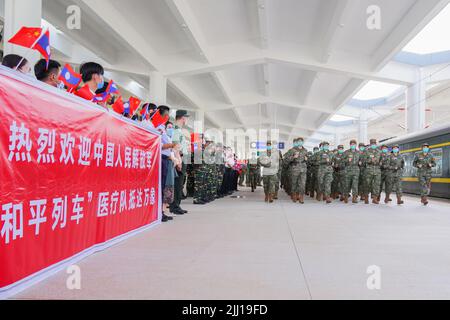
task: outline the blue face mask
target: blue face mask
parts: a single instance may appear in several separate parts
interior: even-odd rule
[[[104,79],[103,78],[102,76],[102,82],[98,84],[98,88],[99,90],[103,88],[105,83]]]
[[[360,147],[360,151],[365,151],[365,147]]]
[[[425,153],[429,153],[430,149],[428,148],[423,148],[423,152]]]
[[[374,151],[375,150],[377,149],[377,145],[371,145],[371,147]]]
[[[393,151],[395,154],[399,153],[399,149],[395,148],[394,147]]]
[[[343,154],[344,152],[344,150],[343,149],[339,149],[338,152],[339,154]]]
[[[329,151],[329,146],[324,146],[323,149],[325,151]]]
[[[267,151],[271,151],[273,148],[272,146],[267,146]]]
[[[388,154],[388,149],[383,149],[382,152],[386,154],[387,152]]]
[[[356,150],[356,145],[351,145],[350,149],[351,147],[351,150]]]
[[[169,137],[172,137],[174,132],[174,129],[172,128],[168,128],[167,130],[166,128],[166,132]]]

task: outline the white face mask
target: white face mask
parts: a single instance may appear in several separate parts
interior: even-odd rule
[[[59,82],[59,84],[57,86],[58,89],[63,90],[65,89],[65,86],[63,82]]]

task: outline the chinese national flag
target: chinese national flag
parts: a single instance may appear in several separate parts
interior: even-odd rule
[[[156,111],[153,117],[152,118],[152,122],[155,128],[157,128],[161,125],[166,123],[169,119],[169,115],[167,115],[164,117],[162,117],[160,111]]]
[[[133,115],[138,108],[140,106],[141,102],[138,98],[134,97],[130,97],[129,101],[130,109],[130,114]]]
[[[121,96],[120,96],[112,106],[113,110],[117,113],[122,115],[124,112],[125,111],[124,106],[123,100]]]
[[[35,43],[36,43],[41,36],[42,32],[42,28],[37,28],[23,27],[7,42],[14,44],[28,48],[32,48]]]
[[[75,91],[75,95],[89,101],[93,101],[95,94],[93,93],[92,92],[87,84],[80,88],[79,90]]]

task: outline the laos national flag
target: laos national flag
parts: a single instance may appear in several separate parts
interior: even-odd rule
[[[82,80],[82,76],[74,71],[70,65],[66,64],[61,72],[61,74],[59,78],[65,85],[68,89],[69,92],[71,92],[80,84]]]
[[[106,90],[106,93],[109,94],[119,94],[119,91],[117,86],[114,82],[113,80],[110,80],[109,84]]]
[[[33,48],[34,49],[40,52],[47,62],[47,69],[48,67],[51,56],[50,41],[50,33],[48,29],[46,32],[42,34],[42,35]]]

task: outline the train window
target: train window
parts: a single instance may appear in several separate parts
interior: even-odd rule
[[[413,163],[416,153],[406,153],[408,154],[404,154],[405,161],[405,165],[404,176],[409,177],[413,177],[417,176],[417,170],[414,166],[413,168]]]
[[[408,153],[404,154],[405,161],[405,165],[404,176],[407,177],[416,177],[417,175],[417,170],[418,169],[413,166],[413,162],[416,155],[420,153],[420,151],[418,152],[412,153]],[[439,149],[434,149],[433,148],[432,153],[435,158],[436,162],[436,166],[432,170],[432,176],[435,177],[442,177],[443,175],[443,149],[441,148]]]
[[[433,168],[432,175],[434,177],[441,177],[443,174],[443,149],[441,148],[437,149],[433,149],[432,152],[432,153],[435,158],[436,162],[436,167]]]

